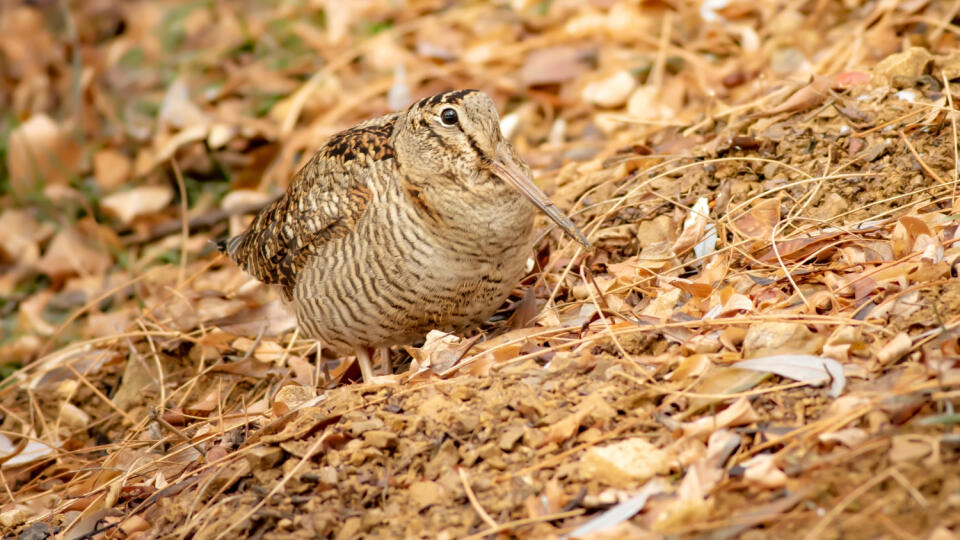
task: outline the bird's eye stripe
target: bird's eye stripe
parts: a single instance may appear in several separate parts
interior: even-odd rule
[[[468,133],[466,133],[466,137],[469,145],[475,154],[475,155],[483,157],[484,155],[483,151],[480,148],[478,144],[472,136]]]

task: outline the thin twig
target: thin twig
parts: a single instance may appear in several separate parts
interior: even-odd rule
[[[954,166],[952,167],[953,185],[953,206],[956,207],[957,192],[958,180],[960,177],[960,170],[957,169],[960,167],[960,156],[958,146],[959,143],[958,138],[957,119],[956,121],[957,112],[954,104],[949,80],[942,69],[940,73],[943,82],[948,105],[950,110],[948,114],[950,118],[952,131],[952,146],[954,161]],[[955,7],[960,5],[960,0],[956,0]]]
[[[482,520],[487,524],[490,529],[496,529],[498,525],[485,510],[480,504],[470,484],[469,477],[465,467],[458,466],[456,468],[469,501]]]
[[[917,161],[923,170],[930,176],[939,183],[946,186],[950,184],[942,179],[933,169],[929,167],[923,159],[919,155],[902,130],[898,130],[898,134],[904,142],[910,152]]]
[[[179,192],[180,198],[181,239],[181,248],[179,270],[177,284],[177,288],[181,287],[186,278],[186,267],[188,254],[187,250],[189,237],[189,229],[187,212],[188,208],[187,194],[184,181],[178,164],[175,158],[171,157],[170,162],[173,169]]]

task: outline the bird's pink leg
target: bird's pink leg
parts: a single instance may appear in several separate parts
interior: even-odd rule
[[[356,347],[356,356],[361,372],[363,381],[368,383],[372,381],[374,376],[374,372],[371,363],[371,349],[364,347]]]
[[[378,347],[377,352],[379,359],[380,371],[382,375],[393,375],[392,368],[390,362],[390,354],[389,347]]]

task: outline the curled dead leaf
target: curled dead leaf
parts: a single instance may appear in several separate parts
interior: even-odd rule
[[[206,125],[208,121],[207,115],[190,100],[188,87],[183,78],[177,78],[168,86],[158,117],[158,121],[175,128],[182,129],[198,125]]]
[[[788,479],[785,473],[777,467],[775,454],[759,454],[741,463],[746,469],[744,473],[744,478],[749,482],[767,489],[775,489],[783,487],[787,482]]]
[[[709,206],[707,200],[701,196],[691,210],[683,225],[683,230],[681,234],[673,244],[671,248],[672,253],[678,256],[684,253],[689,249],[700,243],[710,219],[709,214]]]
[[[854,448],[866,441],[869,435],[864,429],[854,427],[839,430],[832,432],[820,434],[818,438],[823,442],[833,442],[842,444],[850,448]]]
[[[718,483],[723,479],[725,472],[723,468],[728,458],[741,444],[740,435],[726,429],[719,429],[711,434],[708,439],[706,452],[695,461],[690,464],[677,492],[680,501],[702,501],[706,499]],[[679,443],[675,446],[681,448],[685,446]]]
[[[759,416],[746,397],[740,397],[731,405],[716,415],[703,417],[691,422],[682,423],[682,429],[685,436],[694,437],[701,437],[707,435],[720,428],[750,424],[758,420]]]
[[[463,356],[466,351],[461,338],[456,335],[432,329],[427,335],[424,343],[420,348],[410,347],[406,348],[413,358],[413,362],[410,369],[412,374],[441,373],[453,367]],[[468,340],[467,346],[471,346],[477,340]]]
[[[680,289],[697,298],[708,298],[714,289],[710,285],[703,283],[698,283],[682,278],[671,278],[667,277],[664,281],[669,284]]]
[[[894,256],[900,258],[910,253],[913,249],[919,237],[926,236],[931,238],[935,236],[927,224],[922,220],[915,216],[902,216],[897,222],[891,237]],[[926,246],[922,245],[918,247],[922,250]]]
[[[810,83],[796,91],[788,98],[780,104],[772,108],[762,112],[756,113],[751,116],[758,117],[763,117],[772,116],[783,113],[789,113],[806,111],[822,103],[829,96],[829,90],[833,88],[835,84],[833,80],[828,77],[814,75],[813,79]]]

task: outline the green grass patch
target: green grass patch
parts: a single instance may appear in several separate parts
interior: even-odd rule
[[[266,94],[258,93],[253,96],[254,100],[253,114],[258,117],[265,116],[278,102],[282,100],[285,96],[281,94]]]
[[[365,36],[373,36],[390,29],[394,27],[394,21],[387,19],[389,20],[377,21],[365,21],[360,23],[358,27],[360,35]]]
[[[0,381],[6,379],[12,375],[18,370],[22,368],[22,363],[15,361],[7,361],[9,362],[0,363]]]

